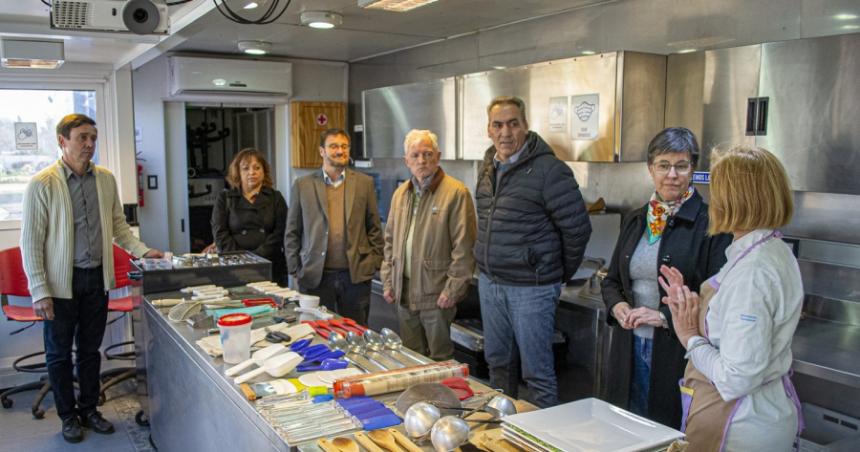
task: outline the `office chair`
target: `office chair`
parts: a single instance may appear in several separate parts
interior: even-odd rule
[[[0,251],[0,304],[7,320],[29,324],[10,333],[12,335],[17,334],[33,326],[43,320],[35,314],[32,304],[25,306],[9,304],[9,296],[31,297],[28,288],[27,278],[24,272],[21,252],[19,246]],[[51,388],[50,384],[47,378],[47,367],[45,361],[32,364],[23,364],[23,362],[44,354],[44,350],[22,356],[13,362],[13,367],[17,372],[43,374],[38,381],[24,384],[13,387],[0,394],[0,401],[5,409],[13,407],[13,400],[8,396],[30,390],[39,390],[37,395],[31,407],[31,412],[36,419],[43,419],[44,411],[40,407],[42,401]]]

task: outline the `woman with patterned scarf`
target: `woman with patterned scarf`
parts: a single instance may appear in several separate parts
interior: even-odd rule
[[[627,214],[624,218],[609,270],[602,287],[603,299],[612,315],[608,317],[610,323],[631,331],[632,353],[629,364],[631,371],[613,373],[617,377],[629,375],[629,381],[612,381],[629,390],[628,408],[635,413],[674,428],[681,426],[681,403],[677,384],[686,366],[685,351],[676,338],[669,308],[659,302],[665,294],[657,281],[660,265],[669,265],[678,269],[693,288],[715,274],[726,261],[725,250],[732,239],[727,235],[708,236],[708,206],[690,182],[700,147],[693,133],[684,127],[664,129],[650,142],[648,150],[648,167],[655,189],[646,205]]]

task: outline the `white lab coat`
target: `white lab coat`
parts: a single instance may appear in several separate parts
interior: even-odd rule
[[[727,401],[746,396],[740,403],[729,430],[725,450],[749,451],[754,450],[785,451],[791,450],[797,427],[798,414],[792,401],[787,397],[781,379],[790,369],[792,362],[791,342],[799,320],[804,295],[799,267],[790,249],[782,240],[774,238],[753,249],[750,253],[738,261],[742,252],[774,231],[756,230],[734,242],[726,249],[727,263],[716,276],[720,286],[718,292],[710,301],[707,317],[709,345],[697,347],[690,354],[690,358],[697,369],[714,383],[722,398]]]

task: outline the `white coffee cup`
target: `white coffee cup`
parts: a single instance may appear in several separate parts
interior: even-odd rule
[[[318,296],[310,295],[299,295],[298,298],[299,306],[303,308],[315,308],[319,307],[320,302],[320,298]]]

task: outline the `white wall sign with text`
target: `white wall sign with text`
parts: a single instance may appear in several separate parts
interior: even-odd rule
[[[592,94],[571,96],[570,111],[571,111],[570,120],[571,127],[570,134],[572,140],[595,140],[598,138],[599,126],[599,94],[596,93]]]

